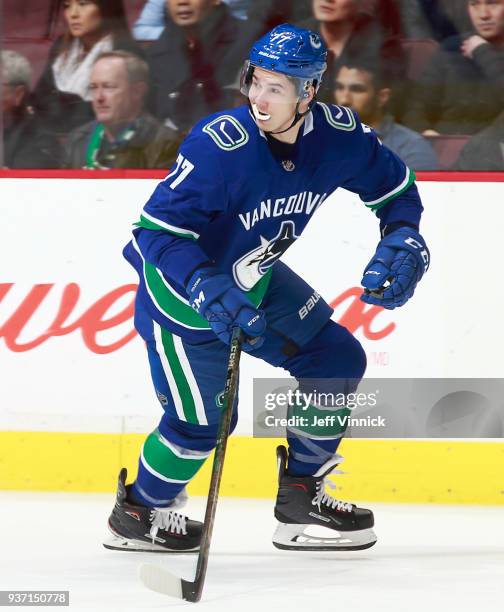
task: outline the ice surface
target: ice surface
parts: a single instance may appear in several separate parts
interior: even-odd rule
[[[324,553],[279,551],[271,545],[271,536],[275,525],[271,501],[222,498],[219,502],[205,590],[197,609],[220,612],[238,603],[240,612],[286,609],[290,611],[342,611],[435,612],[442,610],[494,612],[504,610],[504,507],[414,506],[410,505],[368,504],[375,512],[378,543],[371,549],[356,552]],[[177,601],[145,589],[137,577],[139,563],[146,561],[162,563],[183,577],[192,578],[196,557],[192,555],[170,555],[107,551],[100,543],[108,534],[105,524],[113,503],[113,495],[0,492],[2,510],[0,588],[4,590],[70,590],[70,609],[93,610],[158,610],[194,606],[187,602]],[[203,518],[205,499],[194,498],[184,511],[194,518]]]

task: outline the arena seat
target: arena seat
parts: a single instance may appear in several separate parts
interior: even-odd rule
[[[407,76],[409,80],[415,81],[419,78],[439,47],[439,43],[431,39],[401,39],[401,46],[406,56]]]
[[[434,136],[426,137],[433,147],[439,160],[441,170],[451,170],[457,160],[462,149],[470,137],[469,135],[442,135],[440,136]]]
[[[43,39],[47,37],[49,28],[50,13],[49,2],[40,2],[40,0],[3,0],[2,4],[3,20],[3,32],[4,40],[2,44],[5,49],[6,45],[5,39],[20,38]]]

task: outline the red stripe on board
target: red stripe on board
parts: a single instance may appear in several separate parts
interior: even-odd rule
[[[63,170],[59,169],[49,170],[0,170],[0,178],[58,179],[164,179],[169,171],[161,170],[142,170],[128,169],[106,170]],[[418,181],[452,182],[504,182],[504,172],[416,172]]]
[[[448,171],[444,172],[422,172],[415,172],[416,176],[419,181],[446,182],[504,182],[504,172],[452,172]]]
[[[168,174],[169,170],[144,170],[126,169],[104,170],[64,170],[60,169],[48,170],[33,170],[29,169],[23,170],[18,170],[8,169],[6,170],[0,170],[0,178],[54,179],[164,179]]]

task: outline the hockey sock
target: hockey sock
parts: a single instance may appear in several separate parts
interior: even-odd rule
[[[296,424],[288,428],[287,435],[289,446],[289,458],[287,471],[289,475],[306,476],[312,475],[327,461],[334,455],[345,433],[347,420],[350,410],[346,407],[331,409],[324,409],[311,405],[306,408],[297,405],[290,408],[288,418],[294,417]]]
[[[366,368],[366,356],[359,342],[342,326],[330,319],[316,336],[300,349],[298,353],[284,363],[283,367],[299,381],[300,403],[289,406],[288,416],[300,417],[287,430],[289,449],[288,473],[292,475],[307,476],[312,475],[335,454],[339,444],[345,433],[349,412],[348,395],[356,390]]]
[[[139,461],[139,466],[136,480],[131,489],[131,497],[139,503],[148,506],[164,507],[169,506],[171,502],[194,476],[203,464],[206,458],[210,455],[211,451],[197,451],[183,448],[167,440],[157,429],[146,438]]]

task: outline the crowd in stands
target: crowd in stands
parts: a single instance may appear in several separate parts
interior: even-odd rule
[[[400,155],[413,170],[504,171],[504,0],[60,0],[49,4],[45,34],[31,42],[47,43],[43,64],[37,72],[38,53],[23,52],[23,42],[28,40],[21,26],[9,27],[22,4],[4,1],[4,39],[1,46],[3,146],[3,166],[7,168],[58,168],[91,169],[172,167],[182,140],[199,118],[246,102],[239,92],[239,73],[252,43],[275,25],[288,22],[318,31],[328,46],[328,68],[318,95],[320,101],[349,106],[376,131],[383,143]],[[22,13],[28,28],[30,15]]]

